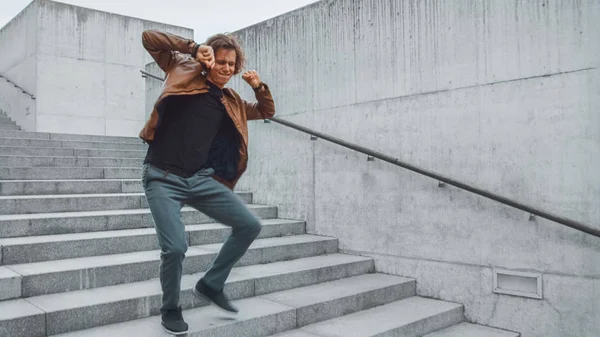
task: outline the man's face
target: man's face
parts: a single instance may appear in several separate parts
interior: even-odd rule
[[[213,67],[209,71],[207,78],[216,85],[222,88],[224,87],[233,75],[235,70],[236,56],[236,51],[232,49],[228,49],[220,48],[215,54],[215,63]]]

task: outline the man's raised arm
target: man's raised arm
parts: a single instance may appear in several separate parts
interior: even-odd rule
[[[175,63],[176,58],[175,53],[176,52],[192,54],[196,51],[197,44],[191,39],[187,39],[168,33],[162,32],[155,30],[147,30],[142,33],[142,42],[144,47],[157,63],[163,71],[168,72]]]
[[[275,113],[275,107],[273,99],[269,89],[267,85],[261,81],[257,71],[251,70],[244,73],[242,77],[253,89],[255,92],[255,96],[258,102],[254,103],[251,103],[244,101],[247,118],[248,120],[267,119],[272,117]]]

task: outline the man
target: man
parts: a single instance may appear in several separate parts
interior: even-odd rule
[[[247,120],[270,118],[275,113],[274,103],[268,87],[261,81],[256,71],[245,72],[242,77],[254,90],[257,103],[246,103],[234,90],[224,87],[233,75],[241,72],[245,62],[244,53],[234,36],[217,34],[201,45],[174,35],[157,31],[145,31],[142,36],[143,45],[167,76],[163,90],[140,136],[149,146],[142,173],[143,186],[153,217],[161,251],[160,280],[163,293],[161,311],[162,324],[166,331],[174,335],[186,334],[188,326],[183,319],[179,302],[182,263],[187,249],[185,227],[181,219],[180,211],[184,203],[232,228],[232,232],[208,270],[195,286],[193,292],[196,297],[207,299],[228,312],[238,312],[223,293],[224,284],[233,266],[244,254],[261,230],[261,223],[247,208],[241,199],[231,191],[246,168],[248,143]]]

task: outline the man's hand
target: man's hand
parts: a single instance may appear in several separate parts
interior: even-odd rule
[[[254,89],[258,87],[260,85],[261,81],[258,74],[255,70],[251,70],[243,73],[242,78]]]
[[[196,60],[197,60],[202,63],[209,69],[210,69],[214,66],[215,62],[214,55],[214,51],[212,47],[210,46],[201,45],[200,47],[199,45],[197,52],[195,56]]]

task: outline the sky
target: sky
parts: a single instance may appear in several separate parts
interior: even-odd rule
[[[225,0],[218,1],[193,0],[61,0],[60,2],[148,20],[160,22],[194,29],[194,40],[203,41],[208,37],[216,33],[232,32],[318,1],[314,0]],[[0,0],[0,27],[2,27],[26,7],[32,0]]]

